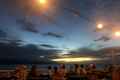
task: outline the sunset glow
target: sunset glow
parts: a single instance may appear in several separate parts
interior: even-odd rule
[[[80,57],[78,58],[62,58],[56,59],[52,59],[52,61],[59,62],[82,62],[93,61],[100,60],[102,59],[88,57]]]

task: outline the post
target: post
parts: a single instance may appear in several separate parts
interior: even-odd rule
[[[113,48],[112,51],[111,55],[112,61],[112,66],[115,66],[115,54]]]

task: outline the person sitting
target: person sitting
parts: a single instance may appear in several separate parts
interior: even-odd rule
[[[53,75],[53,71],[51,66],[48,66],[48,75],[51,77]]]
[[[57,67],[54,67],[54,71],[52,76],[52,80],[64,80],[64,79],[63,75],[59,72]]]
[[[79,68],[79,65],[78,64],[74,64],[74,72],[77,73]]]
[[[62,76],[61,77],[65,78],[67,73],[67,72],[66,68],[64,64],[61,64],[58,71],[60,72],[58,73]]]
[[[87,73],[87,71],[85,69],[83,64],[81,65],[80,66],[80,75],[86,75]]]
[[[36,65],[32,65],[31,71],[29,72],[29,76],[27,76],[31,79],[33,79],[38,78],[39,74],[38,76],[37,66]]]
[[[17,77],[17,80],[27,80],[27,77],[28,73],[27,75],[28,70],[27,72],[27,66],[23,65],[18,65],[16,68],[15,73],[15,77]]]
[[[91,64],[89,65],[90,69],[90,70],[88,78],[90,80],[97,80],[98,78],[97,74],[95,73],[96,69],[96,65],[95,64]]]

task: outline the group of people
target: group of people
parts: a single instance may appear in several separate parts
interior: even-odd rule
[[[86,66],[81,64],[82,65],[76,64],[75,64],[69,67],[69,68],[64,65],[65,64],[61,64],[58,66],[48,66],[46,77],[48,78],[46,80],[98,80],[98,79],[102,80],[104,78],[105,80],[105,78],[103,75],[101,79],[96,72],[96,66],[95,64],[91,64]],[[44,80],[46,79],[42,79],[44,78],[40,76],[43,76],[43,73],[38,73],[40,72],[37,67],[36,65],[33,65],[31,69],[30,69],[25,65],[17,65],[16,69],[12,74],[9,79],[10,80]],[[112,79],[109,78],[108,80],[120,80],[118,79],[114,79],[110,78]],[[111,71],[109,68],[108,71]]]
[[[81,64],[82,65],[76,64],[75,64],[71,66],[70,67],[69,69],[68,67],[66,68],[67,67],[63,64],[62,64],[58,66],[48,66],[48,70],[46,71],[48,71],[48,75],[49,79],[47,80],[98,80],[99,76],[98,75],[97,76],[95,72],[96,70],[96,65],[95,64],[91,64],[86,66]],[[36,77],[39,76],[37,72],[37,70],[35,66],[33,66],[31,70],[30,74],[32,77]],[[102,76],[101,80],[103,78]]]

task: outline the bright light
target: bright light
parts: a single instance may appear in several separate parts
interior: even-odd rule
[[[41,12],[42,13],[44,13],[48,11],[50,6],[50,1],[46,0],[36,0],[35,9]]]
[[[71,54],[69,52],[65,50],[66,51],[64,51],[58,54],[62,54],[64,55],[67,54]]]
[[[120,37],[120,31],[116,31],[118,32],[115,32],[115,36],[118,37]]]
[[[69,54],[71,54],[67,51],[62,51],[61,53],[57,53],[57,56],[62,57],[68,57]]]
[[[52,59],[52,61],[59,62],[82,62],[91,61],[100,60],[102,59],[95,58],[91,58],[87,57],[89,58],[85,57],[80,57],[82,58],[62,58],[56,59]]]
[[[103,24],[98,24],[97,27],[99,29],[103,29]]]
[[[52,17],[50,16],[54,17],[54,12],[55,14],[59,4],[58,2],[60,1],[54,0],[33,0],[33,3],[32,8],[34,11],[35,12],[38,14],[41,13],[39,14],[47,14],[48,17]],[[49,14],[48,15],[48,13],[49,13]],[[44,16],[45,16],[46,15],[44,15]]]
[[[47,3],[47,0],[38,0],[40,4],[44,4],[43,5]]]

